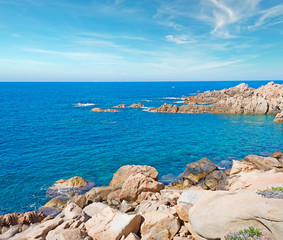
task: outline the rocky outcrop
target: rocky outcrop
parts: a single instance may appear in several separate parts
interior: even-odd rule
[[[125,108],[127,106],[124,104],[120,104],[116,106],[111,107],[114,108]]]
[[[274,122],[283,122],[283,109],[282,112],[277,114],[275,118],[274,117]]]
[[[118,112],[118,110],[114,109],[104,109],[98,108],[94,108],[90,110],[93,112]]]
[[[127,165],[120,167],[114,175],[109,185],[112,186],[122,186],[125,181],[127,180],[130,175],[140,173],[147,177],[149,177],[157,181],[158,179],[158,173],[156,169],[150,166],[136,165]]]
[[[215,91],[207,91],[203,93],[197,93],[196,96],[190,96],[184,99],[188,99],[188,104],[181,106],[166,104],[166,103],[160,107],[150,108],[149,111],[154,112],[179,113],[201,113],[205,112],[235,114],[276,114],[281,112],[283,108],[283,85],[277,84],[273,82],[268,83],[268,84],[257,89],[250,88],[245,83],[232,88]],[[280,119],[280,114],[278,118]]]
[[[132,108],[141,108],[146,107],[141,103],[134,103],[129,106]]]

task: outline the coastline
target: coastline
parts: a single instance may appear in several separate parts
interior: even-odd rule
[[[48,195],[54,197],[43,207],[43,213],[29,212],[22,214],[8,214],[0,216],[1,230],[0,239],[45,239],[50,240],[74,234],[80,239],[166,239],[219,239],[239,231],[245,227],[251,226],[259,230],[264,239],[280,239],[283,233],[283,222],[281,213],[283,205],[283,152],[276,151],[269,157],[263,157],[251,154],[240,161],[234,161],[231,169],[224,171],[208,159],[204,159],[188,164],[178,181],[166,187],[158,181],[158,173],[155,168],[149,166],[135,165],[121,166],[114,175],[109,186],[91,188],[84,194],[80,194],[80,189],[85,189],[89,182],[79,177],[74,177],[67,180],[59,180],[47,190]],[[237,206],[238,212],[235,216],[230,206],[242,203],[242,207]],[[53,194],[55,190],[62,194],[61,199],[66,198],[60,202],[58,196]],[[257,213],[257,211],[262,204],[266,206]],[[46,211],[56,207],[58,211]],[[252,214],[245,220],[245,214]],[[209,224],[210,228],[205,227]],[[208,200],[209,204],[205,204]]]

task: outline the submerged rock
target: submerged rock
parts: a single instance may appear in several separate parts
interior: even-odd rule
[[[70,193],[75,194],[73,193],[78,193],[80,194],[86,192],[86,191],[94,186],[94,182],[85,180],[82,177],[76,176],[66,180],[62,179],[61,179],[57,181],[48,189],[46,193],[48,198],[50,198],[61,195],[67,195]]]
[[[118,112],[118,110],[114,109],[104,109],[98,108],[94,108],[90,110],[93,112]]]

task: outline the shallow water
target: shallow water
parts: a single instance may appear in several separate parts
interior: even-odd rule
[[[69,178],[75,175],[81,176],[88,180],[94,181],[98,185],[108,185],[114,172],[121,166],[127,164],[147,164],[155,167],[158,171],[161,179],[166,182],[171,180],[182,172],[187,164],[203,157],[207,157],[224,167],[229,167],[233,159],[240,159],[249,154],[269,155],[275,150],[283,150],[283,124],[279,124],[272,121],[275,116],[255,115],[194,114],[178,114],[152,113],[144,109],[121,108],[118,113],[94,113],[89,110],[94,106],[76,107],[76,103],[95,103],[94,107],[107,108],[123,103],[127,105],[136,102],[141,102],[147,107],[159,106],[164,103],[178,103],[180,99],[168,99],[168,97],[179,97],[201,91],[227,88],[236,85],[240,82],[181,82],[163,83],[0,83],[0,214],[17,211],[35,210],[46,202],[45,191],[55,181],[62,178]],[[257,87],[267,82],[246,82],[253,87]]]

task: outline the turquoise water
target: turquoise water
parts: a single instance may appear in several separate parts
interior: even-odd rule
[[[145,164],[153,166],[158,170],[161,180],[165,182],[171,180],[182,172],[187,164],[203,157],[207,157],[224,167],[229,167],[232,159],[240,159],[249,154],[269,155],[275,150],[283,150],[283,124],[279,124],[272,121],[274,116],[251,115],[197,114],[175,114],[153,113],[148,112],[144,109],[122,109],[117,113],[94,113],[89,110],[94,106],[86,107],[75,107],[76,102],[89,102],[96,103],[95,107],[106,108],[123,103],[128,105],[135,102],[141,102],[147,107],[159,106],[165,102],[170,103],[178,102],[178,99],[166,99],[166,97],[178,97],[192,94],[198,91],[220,89],[237,85],[240,82],[164,82],[162,83],[0,83],[0,214],[17,211],[35,210],[46,202],[45,191],[55,181],[62,178],[68,178],[78,175],[95,182],[97,186],[108,185],[115,171],[121,166],[127,164]],[[267,82],[246,82],[253,87],[257,87]]]

